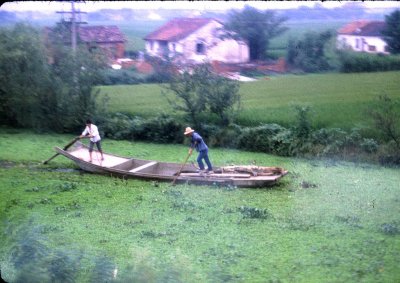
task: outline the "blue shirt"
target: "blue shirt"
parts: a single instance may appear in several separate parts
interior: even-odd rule
[[[207,146],[200,135],[197,132],[193,132],[192,136],[191,137],[191,148],[196,148],[196,152],[197,150],[198,152],[208,150],[208,148]]]

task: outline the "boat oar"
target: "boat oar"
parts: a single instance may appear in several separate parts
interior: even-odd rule
[[[79,140],[79,137],[75,137],[74,139],[70,141],[67,145],[64,146],[63,150],[66,150],[71,146],[78,140]],[[56,154],[52,156],[52,157],[47,160],[42,163],[45,164],[46,164],[53,159],[59,155],[59,153],[56,153]]]
[[[192,151],[189,151],[189,152],[185,160],[180,169],[176,175],[171,185],[174,185],[177,179],[181,173],[181,172],[183,169],[183,168],[187,162],[192,153]]]

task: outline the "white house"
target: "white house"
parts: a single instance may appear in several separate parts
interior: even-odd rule
[[[348,24],[338,30],[337,41],[337,47],[340,49],[349,48],[355,51],[359,52],[376,53],[380,53],[389,54],[386,41],[384,41],[382,33],[381,33],[385,26],[385,22],[381,21],[374,21],[358,20],[360,21],[355,21]]]
[[[218,61],[228,63],[244,63],[249,61],[249,46],[243,41],[239,41],[231,39],[226,39],[222,40],[219,36],[222,32],[223,24],[217,20],[210,18],[175,18],[165,24],[155,31],[149,34],[144,38],[147,54],[152,56],[178,58],[183,62],[201,63],[207,61]]]

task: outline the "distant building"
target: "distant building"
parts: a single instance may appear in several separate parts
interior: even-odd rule
[[[89,49],[97,48],[101,48],[109,59],[113,60],[124,57],[125,49],[125,44],[126,40],[123,34],[117,26],[79,26],[78,31],[79,40],[87,45]]]
[[[124,58],[126,38],[117,26],[79,26],[77,29],[77,42],[81,44],[85,44],[89,50],[100,48],[106,56],[110,62],[120,58]],[[64,38],[64,42],[67,46],[71,44],[71,40],[70,36]],[[51,28],[47,27],[45,30],[46,35],[52,32]]]
[[[350,48],[352,50],[358,52],[377,53],[381,53],[388,54],[388,48],[386,43],[383,38],[382,31],[385,26],[385,22],[381,21],[374,21],[360,20],[349,23],[338,30],[337,41],[337,47],[340,49]]]
[[[175,58],[182,63],[201,63],[205,61],[218,61],[228,63],[244,63],[249,61],[249,48],[246,42],[229,39],[222,40],[219,36],[221,35],[221,29],[223,25],[220,21],[210,18],[175,18],[148,35],[144,38],[146,47],[146,53],[151,56]]]

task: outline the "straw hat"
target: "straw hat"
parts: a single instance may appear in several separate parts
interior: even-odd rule
[[[187,135],[195,131],[190,127],[186,127],[184,134],[185,135]]]

